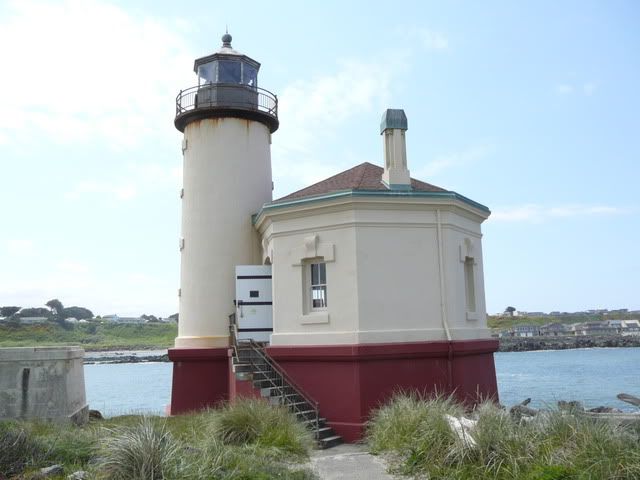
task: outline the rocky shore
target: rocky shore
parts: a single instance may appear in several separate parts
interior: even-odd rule
[[[98,355],[93,352],[86,352],[84,363],[86,365],[99,363],[104,364],[142,363],[149,362],[169,362],[168,354],[164,353],[159,355],[153,354],[148,355],[143,353],[142,354],[123,351],[124,352],[108,352],[108,354],[102,354]]]
[[[578,337],[568,336],[562,336],[552,337],[548,336],[528,337],[503,337],[499,339],[500,343],[499,352],[506,352],[530,351],[539,350],[555,350],[585,348],[630,347],[640,347],[640,336],[618,336],[604,335],[602,336],[582,336]]]

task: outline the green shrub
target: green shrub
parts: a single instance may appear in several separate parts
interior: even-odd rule
[[[391,453],[394,470],[409,474],[423,474],[429,478],[473,479],[477,478],[542,480],[589,479],[628,480],[640,478],[640,436],[636,429],[618,426],[601,419],[594,419],[582,414],[560,411],[542,412],[532,419],[522,422],[516,421],[505,411],[490,403],[483,403],[466,416],[471,416],[478,421],[469,433],[475,444],[465,446],[451,430],[445,419],[444,414],[458,416],[462,410],[447,399],[423,400],[414,395],[400,395],[375,413],[368,428],[368,439],[374,453]]]
[[[534,446],[538,443],[538,429],[526,422],[521,423],[515,422],[508,412],[501,409],[492,402],[484,402],[478,406],[475,413],[477,424],[473,430],[472,435],[476,442],[476,447],[468,452],[469,456],[477,465],[481,466],[485,475],[508,474],[509,478],[519,478],[527,467],[534,459],[537,453]]]
[[[225,444],[236,445],[257,445],[261,447],[273,448],[278,452],[299,455],[306,455],[312,443],[312,438],[310,433],[286,408],[273,406],[264,401],[255,399],[243,399],[226,406],[218,413],[212,416],[211,427],[212,436]]]
[[[218,439],[214,437],[204,442],[196,448],[189,447],[183,451],[178,469],[179,474],[176,478],[200,480],[208,479],[223,480],[265,480],[272,479],[295,480],[312,480],[316,478],[311,471],[296,465],[292,465],[282,461],[282,453],[272,448],[262,447],[255,444],[249,445],[225,445]]]
[[[114,429],[103,429],[104,439],[102,443],[101,456],[98,468],[101,475],[110,480],[162,480],[171,476],[175,466],[179,451],[179,445],[167,430],[165,424],[155,425],[151,419],[144,417],[137,426]]]
[[[552,465],[550,466],[542,466],[534,468],[527,477],[527,480],[570,480],[576,478],[576,474],[575,470],[569,467],[556,465]]]
[[[67,426],[59,426],[58,432],[39,439],[46,451],[46,455],[45,459],[50,463],[57,464],[84,466],[96,457],[97,453],[96,437],[93,431],[85,428],[80,428],[74,425]]]
[[[444,466],[459,462],[464,455],[464,447],[456,434],[452,432],[444,415],[461,416],[463,411],[450,397],[437,396],[430,398],[424,398],[415,393],[402,393],[394,396],[388,404],[375,411],[368,425],[367,436],[372,453],[391,452],[403,460],[399,472],[410,474],[421,471],[424,465],[437,463]]]
[[[0,424],[0,473],[8,477],[22,473],[26,467],[34,465],[43,457],[44,451],[41,445],[25,430],[12,425]]]

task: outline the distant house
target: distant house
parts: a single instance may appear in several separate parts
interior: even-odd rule
[[[634,335],[640,335],[640,320],[634,319],[632,320],[623,320],[622,323],[621,328],[619,333],[624,336]]]
[[[524,324],[526,325],[516,325],[510,329],[511,336],[518,337],[531,337],[536,336],[540,334],[540,329],[538,325]]]
[[[572,332],[575,336],[598,335],[612,335],[618,333],[618,327],[609,324],[604,321],[602,322],[588,322],[576,324],[572,327]]]
[[[561,323],[555,322],[556,323],[551,323],[544,325],[540,327],[540,335],[547,336],[553,336],[566,335],[569,329],[567,325]]]
[[[111,315],[106,315],[102,317],[104,321],[127,324],[139,324],[146,323],[146,320],[140,317],[121,317],[115,314]]]
[[[48,319],[47,317],[20,317],[20,323],[23,324],[40,324],[45,323],[49,320]]]

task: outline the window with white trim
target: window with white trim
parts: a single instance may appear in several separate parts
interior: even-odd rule
[[[309,263],[309,302],[310,310],[314,311],[319,310],[323,310],[327,308],[327,293],[326,270],[326,265],[323,261],[322,263]]]

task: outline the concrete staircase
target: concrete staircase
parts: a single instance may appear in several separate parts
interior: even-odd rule
[[[232,335],[233,343],[233,371],[238,381],[251,381],[254,391],[274,405],[282,405],[287,407],[313,434],[319,448],[326,449],[343,443],[342,437],[338,436],[320,415],[318,404],[307,395],[298,387],[294,383],[279,366],[275,364],[264,350],[264,345],[248,340],[237,341],[235,335]]]

